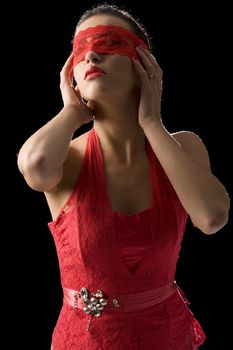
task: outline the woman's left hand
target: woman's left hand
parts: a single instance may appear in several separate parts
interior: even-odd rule
[[[155,121],[161,124],[161,107],[162,85],[162,71],[154,56],[150,52],[150,51],[139,46],[136,48],[137,52],[141,59],[143,65],[137,60],[133,59],[134,66],[138,75],[140,83],[141,90],[140,91],[140,96],[138,112],[138,121],[142,128],[151,123],[151,121]]]

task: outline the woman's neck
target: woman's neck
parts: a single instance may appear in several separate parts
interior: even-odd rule
[[[123,115],[119,110],[119,115],[115,116],[115,118],[111,117],[100,117],[102,118],[95,117],[94,124],[94,128],[99,138],[101,145],[103,151],[106,159],[129,165],[133,163],[138,157],[140,155],[145,152],[145,135],[137,120],[137,116]]]

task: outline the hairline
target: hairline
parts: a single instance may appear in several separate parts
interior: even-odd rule
[[[105,16],[117,18],[121,20],[126,24],[127,24],[128,28],[122,27],[123,28],[131,31],[135,34],[138,35],[138,34],[134,29],[131,23],[122,17],[115,14],[99,13],[98,14],[94,14],[87,17],[82,20],[79,21],[76,27],[75,32],[75,36],[77,32],[77,31],[82,24],[87,20],[93,17],[101,16]],[[115,25],[117,26],[121,26],[120,23],[119,25]],[[83,30],[82,28],[81,30]]]

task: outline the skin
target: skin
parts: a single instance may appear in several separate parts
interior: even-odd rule
[[[126,215],[131,215],[151,206],[151,192],[148,173],[149,165],[145,150],[145,135],[149,141],[153,150],[171,182],[184,208],[187,212],[195,226],[205,233],[210,234],[218,231],[227,223],[230,200],[223,185],[211,172],[208,154],[205,146],[198,136],[191,132],[183,131],[171,134],[166,130],[161,119],[162,71],[155,58],[149,51],[138,47],[137,50],[142,60],[142,65],[137,61],[118,55],[100,55],[93,51],[87,53],[84,61],[79,63],[73,70],[72,63],[72,54],[67,60],[61,72],[61,81],[60,85],[64,106],[60,113],[28,139],[22,147],[19,153],[18,162],[19,168],[29,186],[36,190],[44,192],[53,218],[55,219],[71,193],[80,171],[87,140],[88,133],[72,140],[73,133],[83,124],[87,123],[94,117],[94,127],[99,137],[105,160],[105,172],[112,209]],[[119,25],[131,31],[129,24],[121,19],[107,15],[98,15],[88,19],[81,24],[77,31],[101,24]],[[105,70],[107,74],[96,79],[84,80],[84,73],[91,65],[95,65]],[[71,85],[73,74],[77,84],[76,88]],[[81,101],[81,96],[85,97],[88,101],[87,105]],[[149,79],[150,74],[155,76]]]

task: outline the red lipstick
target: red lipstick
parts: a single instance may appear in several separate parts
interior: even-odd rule
[[[96,67],[92,67],[88,69],[85,73],[84,79],[87,80],[100,76],[105,75],[106,73],[103,69]]]

